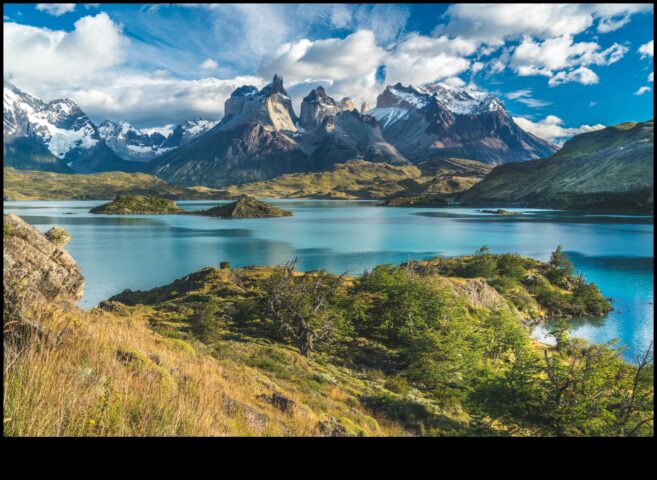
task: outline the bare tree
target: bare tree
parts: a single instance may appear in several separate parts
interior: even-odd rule
[[[295,275],[297,260],[296,257],[273,275],[268,286],[265,299],[265,315],[272,320],[281,334],[290,336],[297,345],[303,355],[309,356],[315,351],[316,343],[328,339],[333,333],[339,314],[331,308],[330,303],[343,281],[344,275],[335,276],[323,270],[302,275]]]

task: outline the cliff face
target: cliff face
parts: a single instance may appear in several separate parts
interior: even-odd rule
[[[39,301],[73,303],[82,297],[84,285],[84,278],[74,259],[63,248],[70,237],[63,229],[52,229],[47,236],[34,227],[28,224],[15,214],[6,214],[3,219],[3,298],[5,308],[15,308],[20,311]]]

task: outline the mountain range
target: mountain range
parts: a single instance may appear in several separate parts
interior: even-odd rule
[[[247,85],[237,88],[225,102],[224,116],[218,124],[201,118],[178,125],[166,138],[162,133],[140,130],[125,122],[104,121],[97,128],[75,103],[69,100],[56,100],[46,103],[4,82],[4,164],[19,169],[35,169],[66,173],[86,173],[112,170],[147,172],[181,185],[204,185],[214,187],[271,179],[283,174],[322,171],[336,164],[360,160],[398,165],[408,165],[442,157],[466,158],[492,164],[529,160],[554,154],[556,147],[523,130],[516,124],[499,99],[491,94],[471,87],[457,88],[438,83],[418,87],[388,86],[378,98],[376,107],[368,111],[364,104],[359,111],[350,97],[335,101],[319,86],[303,99],[299,117],[295,112],[281,77],[276,74],[271,83],[260,89]]]
[[[3,96],[3,143],[4,165],[20,169],[29,169],[51,171],[59,173],[91,173],[107,171],[135,172],[144,168],[139,162],[146,162],[163,153],[184,145],[213,126],[216,122],[200,118],[177,125],[167,137],[158,132],[146,133],[125,122],[114,122],[107,120],[96,126],[82,110],[70,99],[61,99],[45,102],[19,89],[9,82],[4,81]]]

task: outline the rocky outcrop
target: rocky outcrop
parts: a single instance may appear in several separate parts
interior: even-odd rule
[[[247,197],[239,199],[235,202],[225,205],[220,205],[207,210],[195,212],[191,212],[192,214],[224,218],[255,218],[276,217],[291,216],[292,212],[280,209],[258,200],[252,197]]]
[[[456,295],[461,298],[465,299],[470,306],[476,308],[485,308],[492,309],[508,305],[505,299],[492,287],[482,279],[469,279],[464,281],[452,279],[447,279]]]
[[[5,311],[21,312],[41,301],[73,303],[82,297],[84,285],[84,278],[74,259],[63,248],[70,236],[65,230],[58,227],[51,230],[48,237],[13,213],[6,214],[3,218],[3,293]]]
[[[121,195],[111,202],[95,207],[89,211],[93,214],[172,214],[186,212],[181,208],[172,200],[153,196],[141,195]]]

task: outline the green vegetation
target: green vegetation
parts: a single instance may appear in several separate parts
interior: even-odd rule
[[[170,184],[156,177],[141,173],[134,173],[112,172],[93,174],[73,174],[18,170],[5,167],[3,171],[3,182],[4,198],[14,200],[67,200],[71,199],[104,200],[114,199],[117,195],[134,194],[150,195],[176,200],[229,199],[230,195],[218,191],[200,187],[188,188]]]
[[[172,200],[157,197],[142,195],[119,195],[116,199],[109,203],[98,206],[91,209],[89,213],[100,214],[169,214],[186,212],[181,208]]]
[[[501,204],[507,203],[528,206],[573,209],[636,210],[651,211],[653,207],[654,170],[653,166],[654,148],[654,125],[652,120],[645,122],[629,122],[595,131],[577,135],[564,144],[563,148],[549,158],[502,165],[495,168],[484,180],[459,196],[459,202],[466,205]]]
[[[51,255],[37,266],[32,245],[53,248],[37,231],[9,215],[5,219],[3,255],[15,266],[3,280],[4,359],[3,424],[7,436],[329,435],[334,436],[417,435],[522,436],[653,436],[653,367],[650,350],[633,365],[623,361],[616,344],[592,345],[569,337],[568,315],[606,313],[610,307],[597,288],[576,274],[560,246],[547,264],[512,254],[494,255],[484,246],[472,256],[406,262],[400,266],[380,265],[356,278],[322,271],[298,272],[294,261],[277,267],[206,268],[164,286],[143,292],[127,290],[87,312],[72,305],[82,289],[82,278],[73,261],[65,255]],[[549,314],[564,316],[553,328],[555,348],[531,340],[523,322]],[[36,282],[17,281],[13,273],[27,269]]]
[[[233,195],[243,194],[274,198],[315,198],[338,199],[382,199],[398,195],[406,196],[456,192],[465,190],[478,182],[490,171],[492,167],[475,161],[447,158],[438,158],[415,165],[394,165],[357,160],[334,165],[328,170],[312,173],[286,174],[270,180],[227,187],[226,191]]]
[[[225,218],[253,218],[276,217],[291,216],[292,212],[275,207],[251,197],[245,197],[226,205],[220,205],[207,210],[187,212],[191,214]]]
[[[382,428],[413,435],[652,435],[652,365],[647,358],[639,367],[625,363],[614,345],[590,345],[567,337],[567,325],[555,334],[557,349],[532,342],[522,321],[546,315],[603,314],[612,308],[596,287],[573,273],[561,248],[556,249],[549,264],[511,254],[494,255],[484,246],[472,256],[408,262],[399,266],[381,265],[357,278],[320,271],[297,273],[294,261],[282,267],[252,267],[232,270],[208,268],[162,287],[145,292],[127,291],[110,299],[102,308],[123,304],[127,315],[140,314],[163,336],[190,341],[200,340],[219,361],[250,365],[286,390],[296,392],[298,401],[314,412],[327,411],[335,420],[333,434],[369,435],[382,433]],[[344,404],[350,405],[350,414],[337,414]],[[369,415],[374,423],[366,422],[356,411]],[[330,391],[330,406],[323,398]]]

